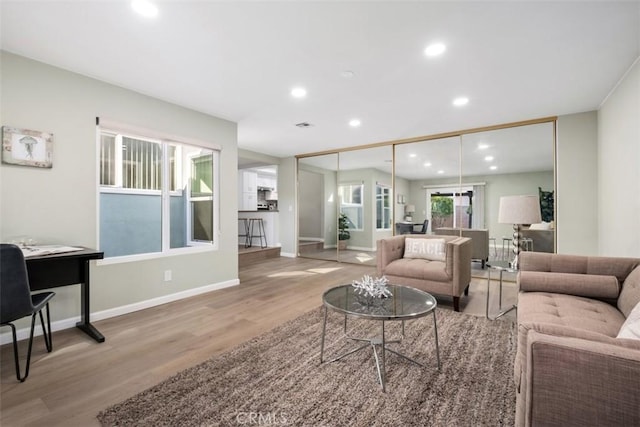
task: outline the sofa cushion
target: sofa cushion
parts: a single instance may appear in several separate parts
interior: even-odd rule
[[[409,238],[405,238],[404,258],[414,258],[441,261],[445,261],[445,239],[439,239]]]
[[[623,283],[621,292],[618,298],[617,305],[621,312],[627,317],[629,316],[634,307],[640,303],[640,266],[638,266],[627,276]]]
[[[628,316],[621,328],[616,338],[622,338],[635,339],[640,340],[640,303],[638,303]]]
[[[533,271],[520,271],[518,277],[518,281],[521,291],[532,292],[544,292],[559,293],[578,296],[596,298],[607,298],[614,299],[618,297],[620,289],[619,282],[615,276],[609,276],[589,274],[560,273],[556,273]]]
[[[602,301],[569,295],[539,292],[525,292],[519,294],[518,305],[518,323],[542,323],[560,325],[602,334],[611,337],[616,337],[625,319],[621,312],[612,305]]]
[[[402,258],[394,261],[387,265],[384,269],[384,275],[406,277],[423,280],[427,280],[447,282],[452,279],[446,274],[445,262],[441,261],[432,261],[421,259]]]

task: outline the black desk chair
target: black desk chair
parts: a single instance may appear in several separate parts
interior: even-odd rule
[[[429,220],[425,220],[420,231],[412,231],[411,234],[426,234],[427,232]]]
[[[52,341],[49,308],[49,302],[55,294],[54,292],[47,292],[31,295],[24,256],[20,248],[14,245],[6,244],[0,244],[0,326],[8,325],[12,328],[13,345],[16,373],[17,379],[21,382],[26,381],[29,371],[36,315],[39,314],[46,347],[48,352],[52,352]],[[16,329],[12,322],[30,315],[32,318],[25,373],[21,378],[19,362]],[[42,311],[46,307],[47,314],[47,329],[45,326]]]

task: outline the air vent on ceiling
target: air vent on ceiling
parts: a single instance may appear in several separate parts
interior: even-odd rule
[[[313,126],[313,125],[307,122],[303,122],[295,124],[296,127],[303,128],[309,127]]]

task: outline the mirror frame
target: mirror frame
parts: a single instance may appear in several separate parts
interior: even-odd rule
[[[385,146],[392,146],[392,190],[394,198],[397,197],[396,186],[396,146],[412,143],[429,141],[454,137],[458,137],[461,144],[463,135],[525,126],[543,123],[552,123],[553,183],[553,190],[556,197],[554,205],[554,217],[555,221],[554,236],[554,252],[557,252],[557,230],[558,226],[557,219],[557,125],[558,116],[551,116],[541,118],[473,128],[466,129],[455,131],[416,137],[386,141],[376,143],[331,150],[301,154],[295,156],[297,163],[302,159],[312,157],[329,154],[338,154],[344,152],[360,150],[370,148]],[[397,217],[396,209],[397,203],[393,203],[393,211],[392,215],[394,219]],[[296,224],[296,245],[297,251],[299,254],[298,241],[299,238]],[[462,178],[462,170],[458,175],[460,183]],[[297,185],[296,191],[300,191]],[[296,217],[296,223],[300,220]],[[296,180],[298,185],[298,180],[296,175]]]

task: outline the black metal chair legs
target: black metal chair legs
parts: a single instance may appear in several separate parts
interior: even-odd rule
[[[49,306],[48,302],[45,307],[47,312],[47,324],[45,328],[44,318],[42,310],[32,314],[31,326],[24,377],[22,376],[20,367],[17,335],[15,325],[8,323],[6,325],[10,326],[12,331],[13,347],[16,374],[16,378],[21,382],[25,381],[29,374],[31,356],[32,352],[34,331],[36,319],[36,315],[39,314],[46,348],[48,352],[52,352],[52,341]]]

